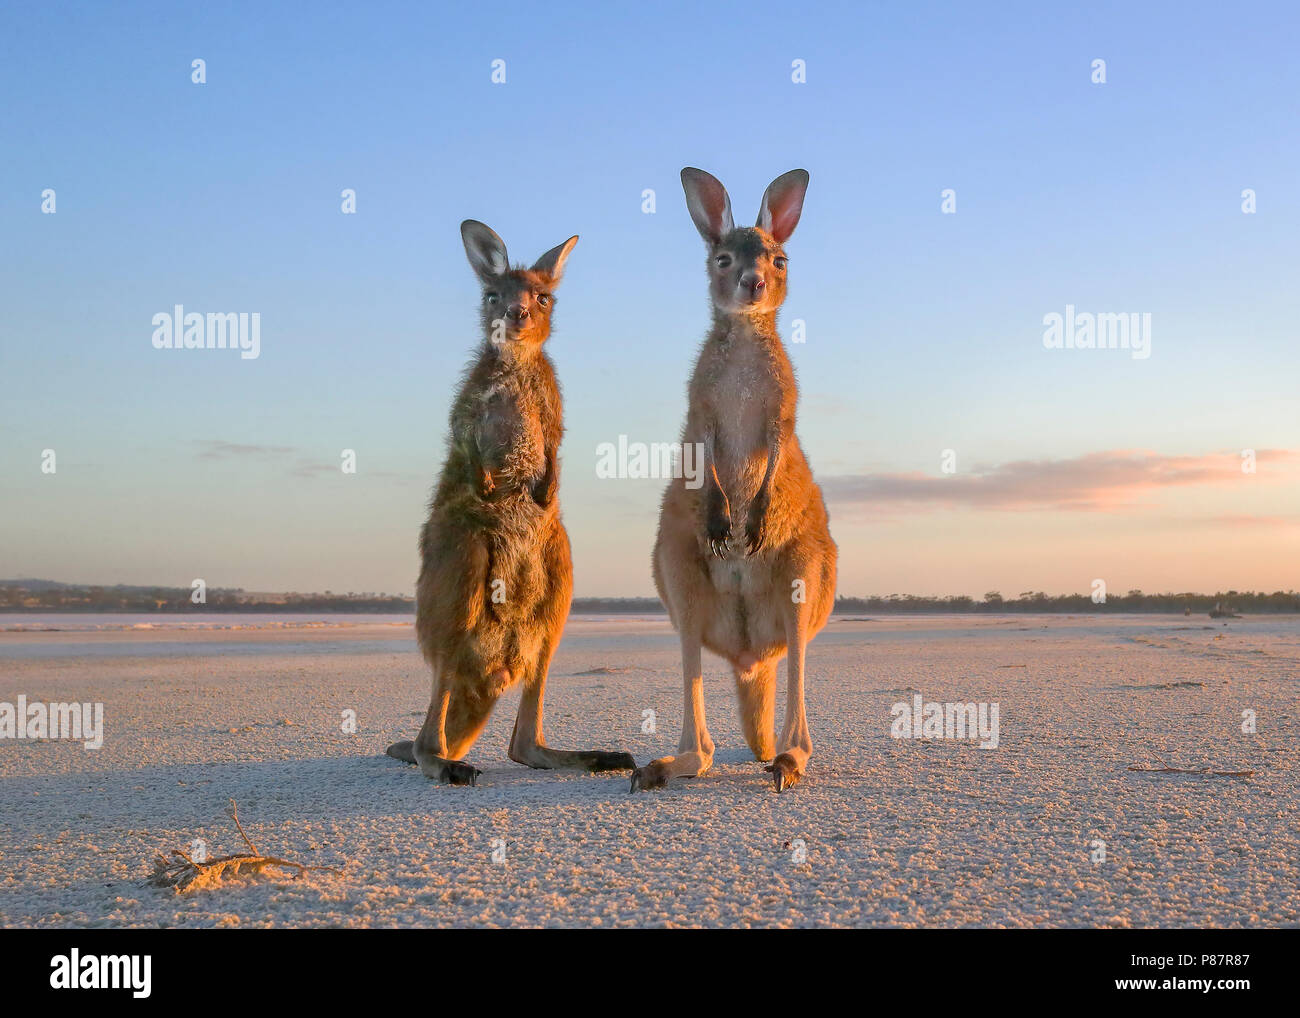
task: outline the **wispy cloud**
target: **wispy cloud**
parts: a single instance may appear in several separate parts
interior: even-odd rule
[[[200,450],[198,458],[204,460],[239,462],[255,461],[260,463],[277,462],[292,476],[304,479],[310,479],[334,475],[340,472],[339,460],[328,462],[313,458],[297,447],[265,444],[246,444],[215,440],[193,440]],[[365,475],[370,478],[404,481],[421,480],[415,474],[386,470],[366,470]]]
[[[965,508],[996,511],[1050,511],[1111,512],[1130,506],[1145,496],[1163,489],[1200,485],[1225,486],[1266,479],[1271,475],[1295,478],[1294,467],[1300,460],[1300,450],[1256,450],[1256,474],[1244,475],[1240,453],[1221,452],[1195,456],[1168,456],[1148,451],[1112,450],[1059,460],[1021,460],[948,475],[928,475],[918,472],[831,476],[821,481],[827,500],[832,504],[865,507],[924,509]]]
[[[209,460],[236,459],[252,457],[279,457],[289,455],[296,451],[293,447],[273,445],[243,444],[212,440],[195,440],[195,444],[200,447],[199,458]]]

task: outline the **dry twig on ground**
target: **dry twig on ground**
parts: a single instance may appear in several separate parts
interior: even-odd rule
[[[267,868],[294,870],[294,880],[306,871],[323,871],[338,874],[339,870],[326,866],[314,866],[263,854],[255,847],[245,832],[238,816],[236,802],[231,799],[231,816],[240,835],[250,851],[198,861],[182,850],[172,850],[169,855],[160,854],[155,857],[152,881],[160,886],[172,886],[180,893],[187,893],[220,885],[225,876],[246,873],[260,874]]]

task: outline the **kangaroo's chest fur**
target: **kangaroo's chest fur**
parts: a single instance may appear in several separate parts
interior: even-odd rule
[[[793,401],[794,383],[792,369],[778,338],[758,335],[745,330],[715,328],[705,345],[692,382],[688,441],[702,442],[711,427],[713,436],[712,460],[733,512],[742,511],[759,487],[766,469],[770,432],[774,424],[779,428],[787,401]]]
[[[545,468],[548,424],[554,429],[558,427],[559,395],[550,366],[539,358],[536,364],[514,365],[508,362],[491,363],[469,380],[453,423],[457,442],[467,447],[482,465],[493,474],[494,483],[509,488],[530,484],[541,476]]]
[[[467,428],[467,439],[473,442],[483,463],[501,475],[504,482],[525,483],[539,477],[544,465],[544,437],[536,393],[530,391],[516,379],[507,378],[494,382],[477,395],[475,413]]]
[[[719,461],[730,467],[747,466],[751,460],[762,459],[765,455],[764,439],[769,405],[779,397],[769,353],[755,342],[731,342],[719,356],[712,382],[713,395],[720,411],[718,415],[718,439],[715,453]]]

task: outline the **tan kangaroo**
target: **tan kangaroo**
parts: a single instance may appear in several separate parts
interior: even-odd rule
[[[543,697],[550,662],[561,637],[571,603],[572,579],[570,544],[559,513],[557,453],[563,431],[561,398],[552,363],[542,348],[549,335],[555,290],[577,236],[545,253],[531,268],[510,268],[503,240],[486,225],[469,219],[460,226],[467,257],[482,283],[481,317],[484,339],[475,361],[469,367],[451,411],[448,455],[420,539],[422,566],[417,585],[416,631],[420,647],[433,672],[431,704],[418,738],[389,746],[388,755],[419,765],[425,776],[453,784],[475,784],[481,772],[460,760],[482,731],[499,696],[522,681],[523,692],[509,748],[510,759],[534,768],[575,768],[598,771],[635,768],[628,753],[563,751],[548,748],[543,735]]]
[[[689,167],[680,172],[690,214],[707,245],[713,322],[689,385],[689,406],[681,441],[699,450],[705,485],[692,489],[683,478],[671,480],[663,498],[652,567],[657,589],[680,636],[685,689],[683,730],[677,755],[655,760],[632,773],[631,789],[661,787],[671,778],[701,775],[711,766],[714,747],[705,724],[700,650],[705,647],[723,657],[733,666],[744,735],[757,760],[767,761],[778,793],[801,780],[812,750],[804,703],[805,647],[826,622],[833,606],[837,557],[822,496],[795,435],[797,389],[792,366],[777,332],[776,315],[786,296],[787,257],[783,246],[799,221],[809,177],[805,170],[792,170],[773,181],[764,194],[756,227],[735,229],[727,190],[711,174]],[[777,662],[788,652],[786,720],[774,759],[774,702]]]

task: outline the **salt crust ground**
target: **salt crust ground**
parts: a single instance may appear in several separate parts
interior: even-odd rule
[[[706,658],[707,714],[718,750],[711,774],[659,792],[627,795],[627,777],[530,772],[505,756],[517,695],[504,699],[469,759],[485,772],[477,788],[440,787],[381,753],[391,739],[415,734],[429,690],[408,626],[374,625],[223,632],[0,633],[0,699],[103,700],[107,740],[97,753],[64,743],[0,742],[0,924],[11,926],[801,925],[998,926],[1271,926],[1300,924],[1300,619],[1088,619],[1006,617],[834,620],[811,647],[808,710],[816,749],[807,781],[779,798],[742,745],[729,675],[718,659]],[[661,620],[572,619],[548,688],[547,737],[557,747],[630,749],[640,763],[672,750],[679,736],[681,695],[676,637]],[[346,869],[290,882],[252,879],[186,898],[144,884],[153,853],[204,837],[214,853],[239,849],[224,809],[233,796],[249,834],[264,851]],[[999,702],[1002,746],[892,740],[890,707],[920,691],[927,700]],[[1255,771],[1248,779],[1129,772],[1132,765]],[[1256,711],[1257,734],[1241,733],[1244,709]],[[356,710],[359,732],[344,734],[341,713]],[[656,711],[657,733],[642,734],[644,710]],[[492,862],[494,839],[505,841],[506,864]],[[1096,839],[1106,842],[1106,862],[1092,861]]]

